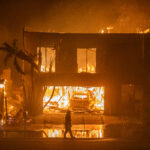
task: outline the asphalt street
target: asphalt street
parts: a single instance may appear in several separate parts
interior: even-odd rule
[[[78,139],[70,140],[72,139],[54,138],[11,138],[1,138],[0,141],[0,149],[5,150],[9,149],[12,150],[18,150],[16,149],[23,150],[49,150],[69,150],[91,150],[89,149],[98,150],[141,150],[150,149],[150,141],[148,140],[139,140],[115,139]]]

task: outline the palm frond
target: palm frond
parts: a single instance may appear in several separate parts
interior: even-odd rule
[[[34,67],[32,68],[35,68],[38,72],[39,70],[39,69],[37,65],[34,61],[33,55],[29,53],[27,53],[21,50],[16,47],[12,46],[7,43],[2,44],[4,45],[4,47],[0,47],[0,50],[4,51],[16,56],[16,57],[26,61]]]
[[[14,63],[15,67],[18,72],[24,75],[25,75],[25,73],[19,65],[17,61],[17,58],[15,56]]]

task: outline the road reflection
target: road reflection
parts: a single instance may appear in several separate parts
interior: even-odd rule
[[[92,129],[92,127],[89,127],[91,126],[85,128],[81,127],[77,128],[78,127],[74,127],[72,130],[72,132],[75,138],[104,138],[104,127],[101,125],[97,126],[97,127]],[[45,128],[47,129],[43,129],[44,133],[47,133],[42,135],[44,136],[42,137],[58,138],[63,138],[64,136],[64,129],[54,128]],[[69,138],[69,135],[66,136]]]

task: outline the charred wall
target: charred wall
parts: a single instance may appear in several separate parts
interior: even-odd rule
[[[54,86],[52,85],[65,86],[105,86],[105,113],[113,115],[119,114],[121,110],[121,86],[124,84],[134,84],[139,86],[143,81],[143,68],[144,70],[143,63],[144,57],[143,52],[149,45],[147,38],[149,37],[138,34],[74,34],[56,33],[52,33],[24,32],[24,45],[25,49],[35,54],[38,46],[46,47],[53,46],[56,50],[56,69],[55,73],[40,73],[38,76],[38,80],[41,85]],[[92,74],[88,73],[77,73],[77,48],[96,48],[96,73]],[[29,66],[25,63],[25,67],[29,72]]]
[[[32,53],[36,54],[36,50],[38,46],[47,47],[53,45],[56,49],[56,73],[77,73],[77,48],[96,48],[96,74],[104,74],[110,78],[117,78],[123,82],[127,82],[136,79],[139,74],[140,77],[142,70],[143,52],[142,47],[143,47],[142,43],[143,39],[142,35],[136,34],[99,34],[101,35],[95,34],[66,34],[44,33],[35,33],[25,32],[24,37],[24,41],[25,49]],[[28,68],[30,67],[25,67]]]
[[[76,73],[77,71],[77,62],[76,64],[77,59],[77,55],[75,47],[74,42],[71,38],[67,37],[66,37],[59,39],[59,41],[56,51],[56,72],[59,73]]]

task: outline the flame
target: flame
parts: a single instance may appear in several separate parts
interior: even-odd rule
[[[41,72],[50,72],[50,68],[48,67],[43,66],[45,65],[41,65]],[[55,67],[53,66],[52,65],[51,72],[55,72]]]
[[[102,89],[97,88],[96,92],[95,96],[96,94],[96,100],[95,107],[99,109],[104,110],[104,87],[100,88]]]
[[[55,87],[55,91],[54,95],[51,100],[51,101],[48,106],[54,106],[54,105],[59,108],[68,108],[69,104],[69,97],[68,93],[69,87],[68,89],[65,85],[64,87]],[[44,98],[44,104],[48,101],[52,92],[53,88],[53,86],[50,86],[47,90],[45,95]]]
[[[81,130],[83,129],[74,130],[72,131],[73,135],[77,138],[101,138],[99,139],[104,138],[104,129],[102,128],[98,129],[90,130]],[[43,129],[43,130],[47,135],[49,137],[54,138],[54,137],[56,138],[60,137],[59,138],[61,137],[61,139],[64,135],[63,129]],[[43,136],[44,137],[46,137],[44,133]],[[68,134],[67,137],[69,137]]]
[[[102,35],[104,33],[104,29],[102,29],[101,32]]]
[[[57,137],[61,137],[62,135],[62,134],[61,130],[55,129],[49,129],[47,134],[49,138],[50,137],[53,137],[51,138]]]
[[[2,88],[3,89],[5,85],[4,84],[0,84],[0,88]]]
[[[70,107],[70,102],[73,98],[74,102],[75,100],[87,101],[89,104],[89,109],[98,110],[104,110],[104,87],[81,87],[63,86],[56,86],[55,89],[54,94],[50,101],[50,102],[45,109],[45,111],[49,111],[51,109],[66,109]],[[43,105],[45,105],[51,96],[52,92],[54,87],[52,86],[51,86],[47,88],[45,95],[43,99]]]
[[[104,137],[103,132],[103,130],[101,129],[97,130],[92,130],[90,133],[90,138],[103,138]]]
[[[95,67],[92,65],[87,65],[87,68],[80,68],[78,69],[78,73],[85,72],[91,73],[95,73],[96,71]]]

